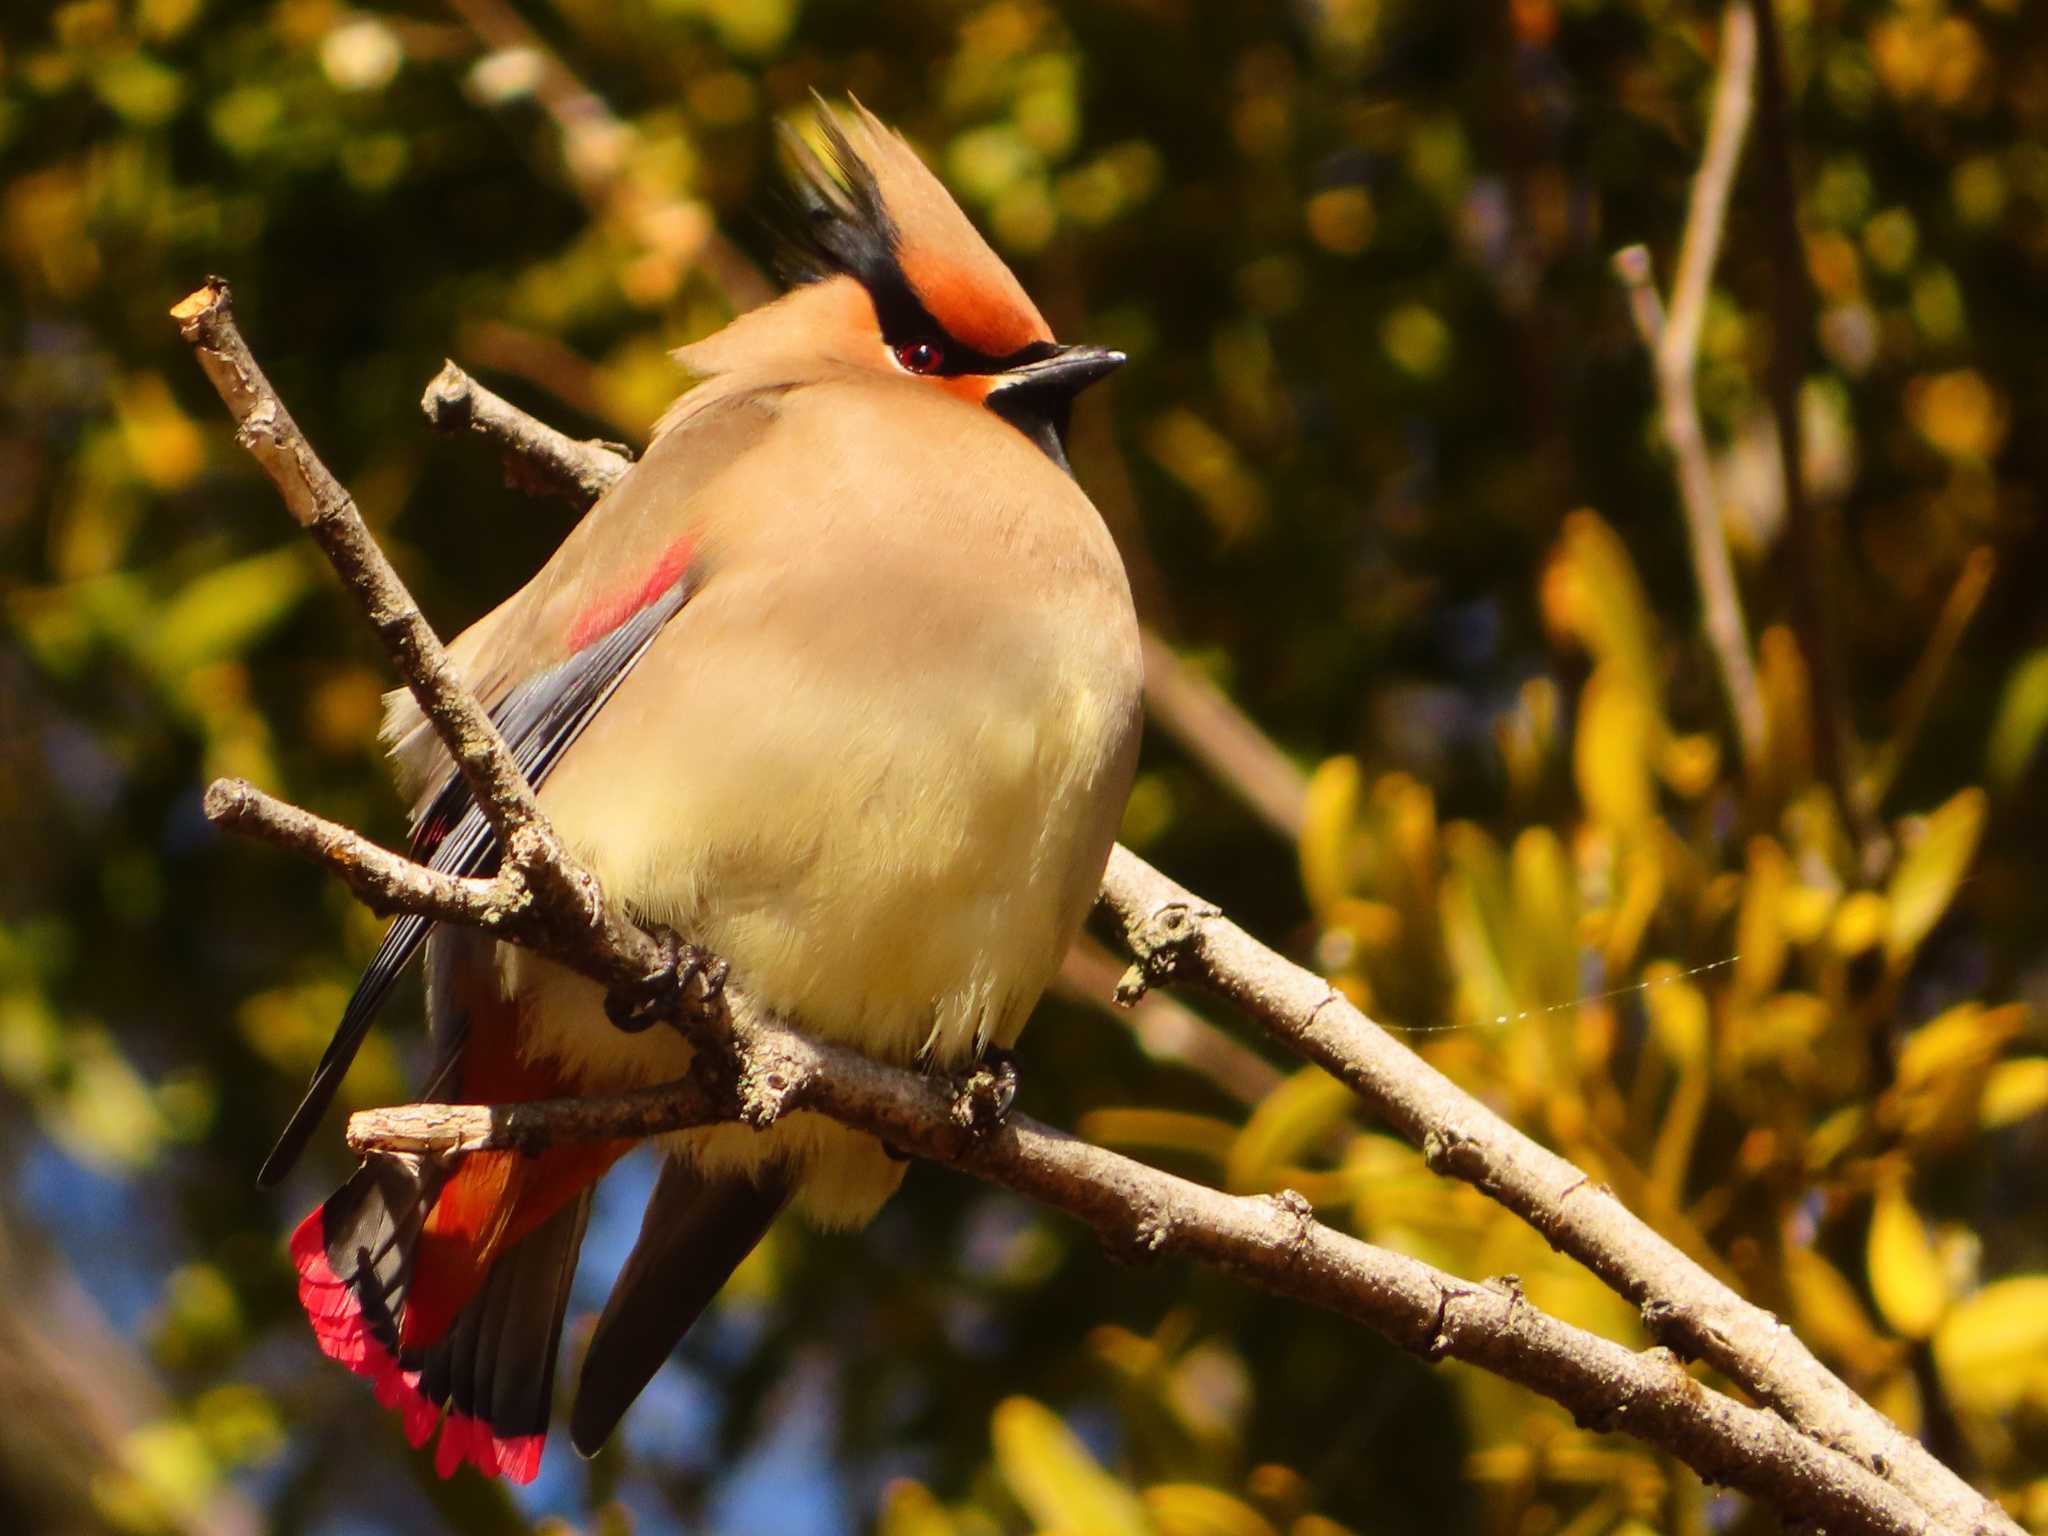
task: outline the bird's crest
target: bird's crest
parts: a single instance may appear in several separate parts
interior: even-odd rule
[[[826,158],[792,131],[786,138],[798,172],[795,188],[804,221],[794,278],[810,282],[843,273],[859,281],[873,300],[885,334],[910,334],[934,321],[948,336],[991,358],[1002,358],[1052,338],[1044,319],[1017,280],[906,141],[856,101],[851,121],[843,125],[820,98],[817,115]]]

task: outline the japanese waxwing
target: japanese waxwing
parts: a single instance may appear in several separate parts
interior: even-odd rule
[[[1056,343],[1036,306],[905,141],[856,104],[845,127],[820,111],[830,165],[792,139],[808,262],[794,291],[677,354],[700,382],[665,415],[648,449],[527,585],[454,641],[453,655],[522,763],[555,827],[627,913],[672,928],[724,958],[755,997],[817,1034],[890,1062],[954,1070],[1014,1041],[1092,904],[1133,774],[1140,725],[1140,646],[1126,575],[1100,516],[1072,477],[1063,443],[1072,396],[1123,362],[1116,352]],[[435,1465],[529,1480],[538,1470],[567,1298],[595,1183],[631,1143],[585,1143],[448,1158],[376,1155],[298,1228],[290,1248],[320,1348],[370,1380],[416,1446],[440,1429]],[[670,1134],[641,1233],[590,1340],[570,1420],[573,1445],[592,1455],[721,1285],[790,1201],[827,1228],[865,1224],[900,1183],[905,1167],[871,1137],[802,1112],[764,1132],[728,1125]],[[596,983],[486,936],[405,916],[392,925],[262,1178],[282,1178],[318,1124],[381,999],[422,946],[435,1065],[426,1092],[449,1101],[498,1102],[614,1091],[682,1076],[693,1054],[681,1031],[615,1027]],[[488,873],[498,857],[492,833],[408,696],[396,695],[386,722],[404,782],[416,793],[414,855],[450,873]]]

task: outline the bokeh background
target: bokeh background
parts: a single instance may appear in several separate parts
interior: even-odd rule
[[[282,1236],[345,1170],[338,1120],[288,1189],[259,1195],[253,1179],[379,929],[316,871],[209,831],[199,791],[232,772],[394,841],[404,829],[373,738],[385,666],[245,455],[164,312],[210,271],[228,275],[257,354],[446,633],[476,617],[536,568],[573,514],[508,488],[485,447],[432,436],[415,401],[445,357],[574,432],[637,444],[682,382],[665,354],[773,291],[777,125],[850,91],[908,131],[1069,337],[1125,347],[1134,360],[1076,421],[1073,460],[1122,542],[1155,646],[1156,717],[1125,838],[1274,943],[1321,966],[1457,1078],[1590,1170],[2032,1525],[2048,1532],[2048,1031],[2042,1028],[2048,620],[2042,493],[2048,418],[2048,23],[2021,0],[1791,0],[1783,8],[1790,118],[1748,144],[1700,341],[1698,394],[1769,725],[1745,763],[1715,676],[1648,363],[1608,259],[1634,241],[1672,271],[1721,44],[1719,13],[1681,0],[1094,0],[410,0],[69,0],[0,14],[0,1527],[27,1532],[781,1531],[1641,1535],[1770,1529],[1772,1520],[1655,1455],[1459,1366],[1425,1367],[1357,1331],[1188,1268],[1118,1268],[1071,1225],[930,1168],[859,1238],[780,1228],[594,1464],[555,1449],[531,1490],[437,1481],[358,1380],[318,1359],[294,1302]],[[1303,1188],[1327,1220],[1473,1276],[1516,1271],[1541,1305],[1638,1344],[1631,1310],[1469,1189],[1439,1182],[1326,1079],[1273,1058],[1234,1020],[1159,1009],[1134,1022],[1069,997],[1048,1001],[1024,1048],[1030,1112],[1232,1189]],[[1797,295],[1804,508],[1831,601],[1836,666],[1817,683],[1769,403],[1774,294]],[[586,1325],[635,1227],[648,1170],[636,1160],[606,1185],[578,1291]],[[392,1006],[342,1095],[351,1108],[409,1097],[418,1003]],[[1777,262],[1762,156],[1783,151],[1798,176],[1802,262]],[[1854,740],[1839,774],[1818,747],[1840,725]]]

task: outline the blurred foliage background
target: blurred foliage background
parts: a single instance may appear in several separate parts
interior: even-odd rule
[[[570,514],[507,489],[485,450],[429,435],[414,401],[445,355],[572,431],[637,443],[681,383],[665,354],[770,292],[776,124],[850,90],[913,136],[1069,337],[1125,347],[1134,361],[1077,422],[1073,459],[1121,539],[1164,669],[1224,690],[1286,756],[1263,759],[1264,796],[1212,768],[1214,722],[1154,730],[1125,836],[1146,855],[1342,985],[1441,1064],[1796,1329],[1853,1385],[2048,1532],[2048,1071],[2040,740],[2047,717],[2048,27],[2022,0],[1794,0],[1782,8],[1812,324],[1801,400],[1808,502],[1825,528],[1841,665],[1825,698],[1800,639],[1768,391],[1772,242],[1751,143],[1702,335],[1699,394],[1769,718],[1764,751],[1744,763],[1713,672],[1647,362],[1607,259],[1638,240],[1671,270],[1715,68],[1718,14],[1679,0],[1311,0],[1257,7],[1226,0],[448,0],[68,0],[0,15],[0,1182],[0,1523],[31,1532],[752,1531],[1282,1533],[1705,1533],[1773,1523],[1659,1457],[1462,1367],[1425,1368],[1358,1332],[1197,1271],[1115,1268],[1069,1225],[929,1169],[858,1239],[780,1229],[594,1464],[555,1449],[531,1490],[437,1481],[357,1380],[317,1359],[294,1302],[281,1237],[344,1169],[338,1127],[288,1190],[262,1197],[251,1181],[379,929],[316,871],[211,834],[197,804],[211,775],[237,773],[391,840],[403,831],[372,737],[386,670],[248,460],[164,313],[208,271],[229,275],[257,353],[447,634],[484,611],[544,559]],[[1516,1271],[1542,1306],[1639,1345],[1633,1311],[1472,1190],[1437,1179],[1325,1078],[1220,1050],[1164,1063],[1099,1008],[1049,1000],[1024,1050],[1028,1110],[1233,1189],[1303,1188],[1327,1219],[1470,1276]],[[631,1162],[605,1186],[579,1293],[594,1308],[635,1227],[648,1169]],[[418,1030],[397,1005],[344,1091],[352,1106],[407,1098]],[[1857,740],[1841,785],[1816,772],[1815,721],[1836,715]]]

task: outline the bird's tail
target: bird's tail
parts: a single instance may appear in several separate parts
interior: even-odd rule
[[[380,1402],[400,1415],[406,1435],[417,1447],[441,1429],[434,1462],[444,1478],[464,1463],[524,1483],[536,1474],[549,1418],[557,1348],[593,1186],[631,1142],[569,1142],[532,1155],[512,1150],[479,1152],[455,1159],[374,1153],[349,1181],[301,1224],[290,1243],[301,1299],[322,1351],[373,1382]],[[461,1101],[493,1103],[561,1096],[576,1091],[544,1064],[527,1062],[518,1049],[516,1003],[499,995],[493,975],[460,952],[448,953],[450,993],[458,1010],[444,1036],[449,1048],[439,1086]]]
[[[408,1440],[421,1446],[440,1428],[435,1463],[444,1478],[466,1461],[484,1473],[526,1482],[536,1474],[550,1414],[558,1344],[595,1178],[602,1171],[581,1148],[565,1148],[530,1160],[517,1153],[475,1153],[450,1174],[423,1158],[374,1155],[345,1186],[303,1221],[291,1243],[301,1299],[322,1351],[373,1382],[380,1402],[400,1415]]]

